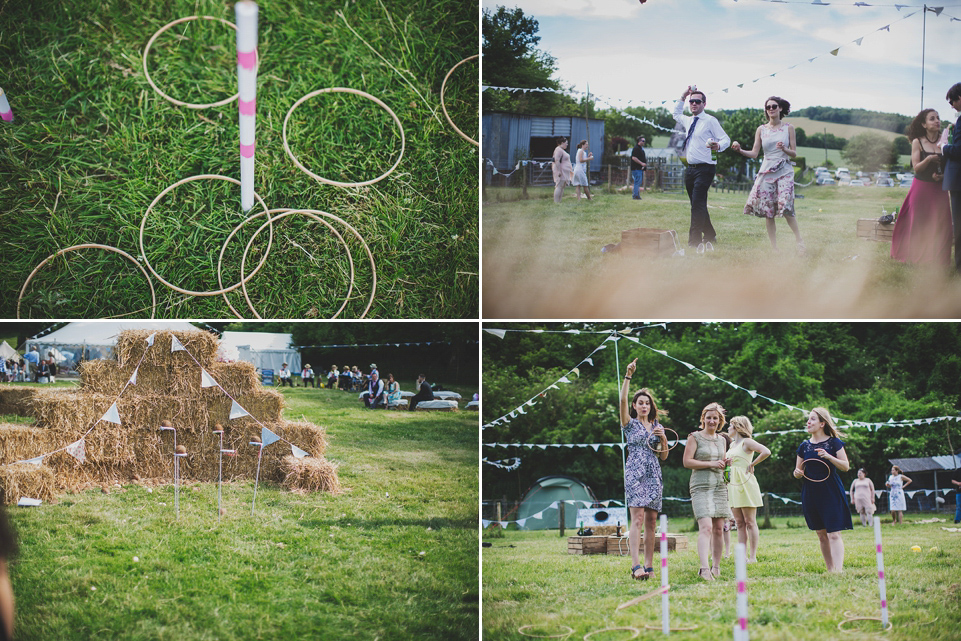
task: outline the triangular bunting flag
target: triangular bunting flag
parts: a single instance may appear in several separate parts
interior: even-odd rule
[[[83,438],[65,447],[67,452],[68,453],[82,463],[85,463],[85,443]]]
[[[499,338],[503,339],[506,333],[506,330],[484,328],[484,331],[494,335]]]
[[[516,522],[519,527],[524,527],[524,525],[526,522],[527,518],[521,518],[523,519],[518,519]]]
[[[250,415],[243,407],[238,404],[236,400],[232,400],[231,408],[229,415],[229,419],[234,419]]]
[[[576,375],[579,376],[579,368],[576,367],[572,369],[571,372]],[[592,362],[591,364],[593,364]]]
[[[265,447],[280,439],[280,437],[266,427],[262,427],[262,431],[261,438],[264,448]]]
[[[297,458],[303,458],[308,456],[307,452],[292,444],[291,443],[291,448],[293,456]]]
[[[156,332],[149,335],[146,340],[147,342],[148,347],[153,346],[155,337],[156,336]]]
[[[128,381],[128,383],[132,385],[136,385],[137,381],[138,369],[135,369],[131,375],[131,376]]]
[[[44,457],[41,454],[41,456],[31,459],[24,461],[28,463],[36,465],[41,465]]]
[[[752,398],[756,398],[757,396],[757,391],[755,390],[747,390],[748,394],[751,395]]]
[[[568,383],[568,384],[572,382],[565,376],[562,376],[559,380],[558,378],[558,382]]]
[[[114,402],[107,411],[101,418],[101,420],[113,423],[120,425],[121,421],[118,410],[116,402]]]
[[[594,450],[596,453],[598,450],[599,446],[600,445],[595,443],[590,445]]]
[[[171,335],[171,352],[181,351],[185,351],[185,348],[176,337],[177,336]]]
[[[839,51],[839,48],[836,48],[830,52],[832,56],[837,56]]]
[[[218,386],[218,384],[202,367],[201,372],[201,387],[206,388],[216,386]]]
[[[943,6],[941,7],[929,8],[929,10],[934,12],[936,16],[938,16],[939,17],[942,12],[944,8]]]
[[[854,41],[858,46],[860,46],[863,40],[863,37],[861,37]]]

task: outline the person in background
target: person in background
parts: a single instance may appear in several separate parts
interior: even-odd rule
[[[385,387],[385,406],[388,406],[396,404],[400,401],[402,397],[399,383],[394,378],[392,373],[388,373],[387,380]]]
[[[338,381],[340,373],[336,365],[332,365],[327,377],[327,385],[328,389],[336,389],[338,385]]]
[[[587,140],[583,140],[578,143],[575,158],[575,166],[572,178],[572,183],[575,187],[575,195],[578,201],[581,199],[580,192],[582,187],[588,200],[592,199],[589,187],[589,178],[587,172],[587,162],[593,160],[594,156],[589,150],[589,145]]]
[[[7,641],[13,639],[14,625],[14,615],[15,607],[14,596],[8,572],[8,561],[17,554],[17,546],[15,534],[8,521],[5,511],[0,505],[0,640]]]
[[[351,371],[349,365],[344,365],[340,372],[340,377],[339,388],[343,391],[349,391],[352,389],[353,381]]]
[[[58,367],[55,359],[52,353],[48,353],[48,379],[50,383],[56,383],[56,376],[58,372]]]
[[[727,457],[730,461],[729,502],[737,526],[738,542],[746,545],[747,563],[757,562],[756,554],[759,541],[759,530],[756,519],[757,508],[763,505],[760,489],[754,473],[757,465],[771,455],[770,449],[753,439],[753,426],[747,416],[736,416],[731,419],[729,426],[729,435],[734,439],[727,452]]]
[[[630,515],[629,548],[632,560],[631,577],[636,580],[647,580],[654,576],[653,557],[656,537],[657,517],[662,505],[663,487],[661,464],[668,457],[668,445],[664,430],[657,418],[667,412],[658,409],[650,391],[645,388],[638,389],[629,405],[628,400],[632,378],[637,366],[637,358],[627,365],[619,397],[620,418],[624,439],[628,446],[628,453],[625,474],[625,488]],[[640,564],[640,544],[643,527],[644,564]]]
[[[566,137],[559,137],[553,155],[552,172],[555,185],[554,198],[554,203],[560,203],[562,200],[564,188],[570,181],[573,170],[571,163],[570,156],[567,150],[569,143]]]
[[[23,358],[29,365],[28,373],[24,380],[33,380],[33,382],[37,382],[38,376],[37,371],[39,367],[40,360],[40,355],[35,346],[22,356]]]
[[[957,467],[954,471],[951,478],[951,482],[955,489],[956,507],[956,511],[954,519],[955,524],[961,523],[961,467]]]
[[[371,363],[370,366],[370,375],[377,373],[380,377],[379,372],[377,366],[375,363]]]
[[[857,477],[852,483],[849,490],[850,498],[850,503],[855,506],[855,510],[860,516],[860,520],[863,526],[873,526],[873,515],[875,511],[875,488],[873,482],[867,477],[864,469],[860,468],[857,473]]]
[[[640,192],[643,188],[644,178],[644,172],[647,167],[646,154],[643,148],[646,143],[646,139],[643,135],[636,138],[636,144],[632,151],[631,158],[631,174],[633,181],[633,199],[637,200],[641,199]]]
[[[291,380],[291,373],[288,367],[288,363],[283,363],[281,368],[278,374],[278,378],[282,387],[286,385],[288,386],[293,387]]]
[[[810,412],[806,425],[806,430],[810,436],[797,449],[795,469],[793,473],[795,478],[808,477],[816,481],[804,479],[801,495],[802,508],[808,528],[817,532],[821,552],[829,572],[842,573],[845,549],[840,531],[853,529],[852,521],[840,476],[836,470],[847,471],[850,465],[836,426],[828,411],[822,407],[816,407]],[[826,465],[805,463],[817,458]]]
[[[370,409],[386,408],[384,390],[384,383],[379,377],[376,368],[372,373],[370,379],[367,384],[366,389],[362,396],[365,406]]]
[[[409,408],[411,411],[415,410],[417,404],[422,401],[435,400],[431,386],[426,381],[426,377],[424,374],[420,374],[417,379],[418,392],[411,398]]]
[[[723,478],[723,471],[730,461],[726,458],[727,442],[721,432],[725,422],[725,409],[715,401],[704,407],[701,413],[699,430],[691,433],[684,450],[683,459],[684,467],[692,470],[689,486],[694,516],[698,524],[697,550],[700,562],[699,577],[707,581],[713,581],[720,576],[720,563],[723,550],[723,525],[731,516],[728,500],[728,490]]]
[[[351,377],[352,389],[357,390],[363,389],[364,385],[364,376],[359,369],[357,365],[351,367]]]
[[[42,359],[39,363],[37,371],[37,383],[50,383],[50,365],[46,359]]]
[[[955,257],[955,269],[961,273],[961,117],[959,117],[953,128],[949,127],[944,130],[939,141],[939,146],[945,162],[942,183],[942,190],[949,192],[952,214]],[[955,83],[947,92],[946,99],[956,112],[961,112],[961,83]]]
[[[314,373],[309,363],[302,369],[302,375],[303,387],[314,387]]]
[[[896,465],[891,467],[891,472],[886,482],[886,487],[890,489],[889,496],[889,508],[892,515],[893,525],[903,524],[903,512],[906,511],[906,502],[904,490],[912,481],[909,477],[903,475],[901,469]]]

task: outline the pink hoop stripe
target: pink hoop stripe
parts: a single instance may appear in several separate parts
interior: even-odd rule
[[[881,570],[879,572],[879,579],[882,580],[886,577],[884,577],[884,572],[885,571]]]
[[[250,101],[239,100],[239,111],[241,115],[251,116],[255,115],[256,105],[256,98]]]
[[[248,145],[240,144],[240,153],[242,157],[248,158],[252,158],[254,155],[255,147],[255,143]]]
[[[14,117],[13,116],[12,109],[11,111],[0,113],[0,118],[1,118],[5,121],[13,121]]]
[[[882,553],[882,547],[880,543],[876,545],[877,551],[877,553],[880,554]]]
[[[747,629],[747,619],[743,617],[741,617],[740,619],[739,617],[739,622],[741,630],[744,631]]]
[[[746,585],[744,581],[738,581],[737,585],[737,589],[738,593],[742,593],[746,592]]]
[[[249,52],[238,52],[237,57],[238,65],[244,69],[251,70],[255,69],[256,63],[256,50]]]
[[[664,568],[668,567],[667,566],[667,558],[665,557],[661,559],[661,566]]]
[[[886,600],[882,600],[881,602],[881,606],[883,609],[887,608],[887,602]]]

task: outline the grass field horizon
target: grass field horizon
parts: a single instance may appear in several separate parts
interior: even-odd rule
[[[343,493],[292,493],[261,480],[252,516],[253,480],[225,483],[222,494],[227,513],[218,524],[216,483],[185,483],[180,490],[180,519],[174,516],[174,489],[168,478],[139,483],[125,481],[105,494],[99,488],[64,496],[38,508],[10,508],[8,512],[18,532],[20,552],[10,567],[17,608],[16,638],[21,640],[111,638],[136,639],[407,639],[477,639],[479,626],[477,511],[477,413],[365,411],[355,393],[321,389],[283,389],[288,420],[307,420],[326,427],[329,441],[326,458],[337,466]],[[463,394],[469,391],[467,384],[453,387]]]
[[[550,188],[529,188],[530,200],[518,200],[519,190],[486,188],[483,212],[484,318],[603,318],[660,316],[674,318],[945,318],[961,316],[961,283],[947,267],[902,264],[890,258],[890,243],[863,240],[855,234],[858,218],[875,218],[902,205],[907,188],[798,187],[797,219],[807,250],[805,256],[796,255],[794,237],[783,220],[777,221],[778,254],[771,250],[763,220],[742,214],[747,192],[711,192],[707,202],[718,237],[716,251],[699,255],[686,245],[691,211],[686,193],[645,192],[641,201],[632,201],[630,191],[610,194],[598,189],[594,202],[576,201],[569,187],[561,204],[553,204]],[[602,246],[621,241],[621,231],[639,227],[676,231],[684,256],[669,257],[601,253]]]
[[[827,574],[814,532],[807,529],[802,517],[772,519],[776,529],[761,530],[757,564],[748,564],[749,632],[752,639],[812,641],[841,638],[958,640],[961,612],[958,602],[961,535],[940,529],[952,525],[952,513],[938,515],[944,522],[915,525],[918,514],[908,514],[904,526],[892,527],[888,514],[881,517],[888,606],[893,629],[881,636],[878,621],[855,621],[844,626],[855,634],[841,634],[836,625],[849,616],[881,616],[873,529],[860,526],[855,518],[855,530],[841,533],[846,548],[843,574]],[[618,611],[617,606],[660,586],[659,547],[655,547],[656,580],[636,583],[629,576],[630,558],[610,555],[568,555],[567,540],[554,531],[507,531],[502,538],[483,538],[491,547],[482,549],[484,639],[524,639],[518,628],[531,624],[530,634],[560,634],[566,625],[573,629],[570,640],[608,627],[627,626],[642,629],[641,639],[661,635],[661,602],[658,596]],[[669,531],[688,535],[688,549],[668,553],[671,627],[698,626],[695,631],[670,633],[684,639],[730,638],[735,621],[736,582],[733,558],[721,561],[721,580],[706,583],[697,577],[696,533],[686,531],[692,519],[686,518],[669,523]],[[631,639],[627,631],[592,634],[591,639]],[[918,544],[922,552],[909,549]]]

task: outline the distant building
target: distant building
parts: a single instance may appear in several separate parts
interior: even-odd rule
[[[550,160],[556,147],[556,137],[565,136],[570,142],[569,151],[573,165],[575,161],[576,144],[582,140],[588,140],[595,158],[591,163],[591,174],[600,171],[602,157],[605,150],[605,124],[603,120],[568,116],[538,116],[498,112],[489,112],[482,115],[482,153],[485,160],[485,179],[489,174],[488,160],[500,173],[509,173],[514,169],[519,159],[543,162]]]

